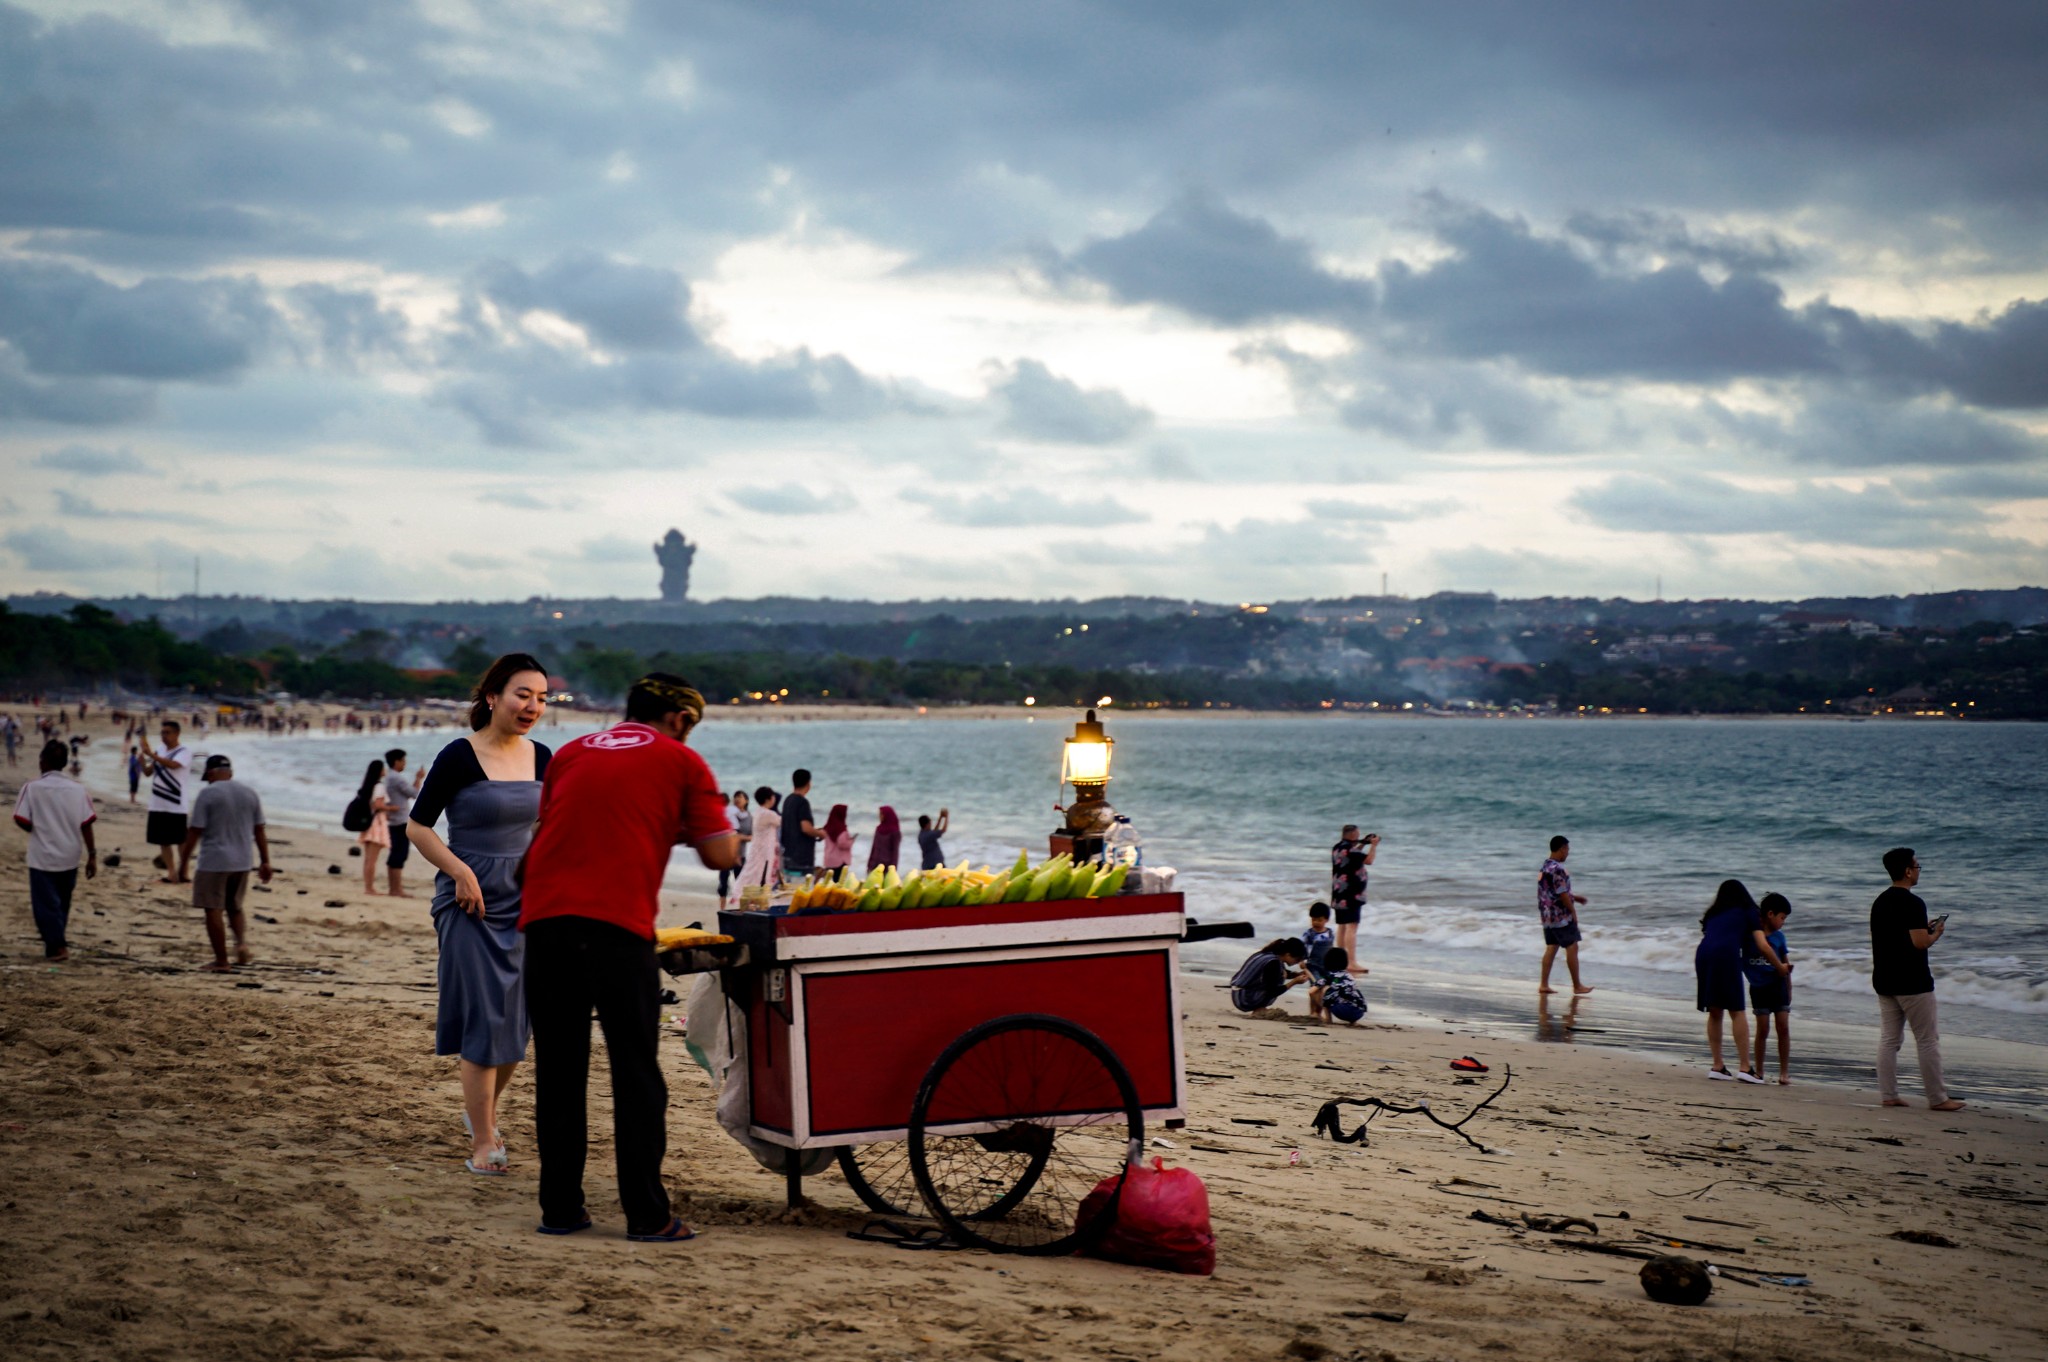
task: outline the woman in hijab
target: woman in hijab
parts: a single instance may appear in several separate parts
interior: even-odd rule
[[[879,810],[879,822],[871,841],[871,850],[867,862],[867,868],[871,871],[878,867],[894,868],[899,864],[902,835],[897,813],[891,806],[881,806]]]
[[[848,806],[842,803],[832,806],[823,830],[824,836],[821,846],[820,868],[828,873],[849,866],[854,838],[849,829],[847,819]]]

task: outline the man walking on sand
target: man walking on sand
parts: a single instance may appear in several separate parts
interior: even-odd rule
[[[636,681],[628,692],[624,723],[565,743],[546,767],[535,834],[524,861],[520,927],[526,938],[523,973],[534,1044],[541,1233],[566,1236],[591,1226],[583,1182],[587,1152],[587,1087],[593,1010],[603,1034],[611,1074],[617,1184],[631,1241],[679,1242],[695,1235],[673,1212],[661,1175],[668,1094],[659,1059],[660,976],[653,943],[662,880],[673,845],[691,843],[704,866],[721,871],[739,862],[739,843],[710,767],[685,744],[704,713],[703,697],[681,677],[655,672]]]
[[[1550,854],[1540,870],[1538,886],[1539,910],[1545,943],[1539,990],[1541,994],[1553,993],[1549,981],[1554,960],[1559,949],[1563,948],[1575,995],[1584,996],[1594,990],[1581,982],[1578,961],[1578,947],[1582,938],[1576,914],[1576,906],[1586,904],[1587,897],[1572,893],[1570,877],[1564,866],[1570,850],[1569,840],[1559,834],[1550,840]]]
[[[1902,847],[1887,851],[1881,859],[1892,884],[1876,898],[1871,909],[1872,983],[1880,1004],[1881,1028],[1877,1067],[1878,1085],[1884,1107],[1908,1106],[1898,1095],[1897,1058],[1907,1024],[1914,1033],[1921,1080],[1930,1109],[1944,1113],[1964,1108],[1964,1102],[1948,1097],[1941,1067],[1934,987],[1928,960],[1928,949],[1945,934],[1946,915],[1929,923],[1925,902],[1913,892],[1921,874],[1914,850]]]
[[[139,735],[143,770],[151,776],[151,793],[146,812],[146,841],[159,849],[155,863],[164,871],[162,883],[177,884],[186,882],[176,856],[187,840],[188,782],[192,775],[189,769],[192,753],[181,741],[181,724],[166,718],[161,725],[162,751],[152,749],[146,732]]]
[[[234,781],[231,759],[223,753],[206,758],[203,775],[205,785],[192,807],[178,875],[183,882],[195,848],[199,851],[197,865],[191,876],[195,908],[201,908],[214,958],[208,972],[229,972],[226,937],[231,930],[235,944],[235,964],[249,964],[253,957],[248,946],[244,906],[252,867],[259,881],[268,885],[272,871],[261,799],[252,788]]]
[[[389,896],[396,898],[411,897],[403,891],[403,871],[409,857],[410,840],[405,829],[412,804],[419,792],[426,773],[423,767],[408,781],[403,776],[408,759],[405,750],[393,748],[385,754],[387,773],[384,780],[384,794],[389,807],[386,817],[391,844],[386,859]]]
[[[21,786],[14,815],[15,822],[28,834],[27,860],[32,918],[45,946],[45,958],[56,963],[69,958],[67,927],[82,854],[86,879],[96,877],[97,858],[93,826],[97,814],[87,790],[63,773],[68,749],[61,741],[52,740],[41,749],[39,777]]]

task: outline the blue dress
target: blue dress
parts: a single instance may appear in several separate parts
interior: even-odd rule
[[[1702,940],[1696,949],[1695,966],[1697,989],[1696,1004],[1699,1011],[1744,1011],[1743,960],[1750,947],[1753,933],[1763,929],[1760,914],[1754,907],[1728,909],[1707,918],[1703,924]]]
[[[483,1066],[507,1065],[524,1059],[530,1034],[522,981],[524,938],[518,928],[522,902],[516,871],[533,835],[549,748],[535,743],[535,780],[516,781],[487,778],[469,741],[458,739],[439,754],[411,811],[411,820],[430,826],[446,811],[448,848],[475,874],[485,903],[482,917],[474,917],[457,905],[453,877],[438,872],[431,912],[439,941],[436,1055],[454,1055]]]

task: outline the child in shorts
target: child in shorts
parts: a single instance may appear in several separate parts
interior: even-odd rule
[[[1781,976],[1761,955],[1745,954],[1744,966],[1755,1022],[1754,1061],[1751,1071],[1761,1077],[1769,1033],[1775,1021],[1779,1067],[1778,1083],[1789,1086],[1789,976]],[[1791,910],[1790,902],[1783,894],[1771,893],[1764,896],[1759,905],[1766,940],[1781,960],[1789,961],[1783,928]]]
[[[1330,909],[1326,903],[1316,902],[1309,907],[1310,927],[1299,937],[1307,950],[1307,967],[1312,978],[1320,979],[1326,972],[1325,958],[1335,939],[1329,925]]]
[[[1322,1021],[1339,1021],[1354,1026],[1368,1012],[1366,1000],[1347,970],[1349,962],[1348,953],[1341,948],[1332,946],[1325,957],[1323,982],[1311,989],[1309,997],[1311,1019]]]

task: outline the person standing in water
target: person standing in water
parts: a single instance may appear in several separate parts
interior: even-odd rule
[[[1335,946],[1346,953],[1348,972],[1356,974],[1369,972],[1357,965],[1356,938],[1367,898],[1369,869],[1375,859],[1380,838],[1377,833],[1360,838],[1357,824],[1346,824],[1340,831],[1340,838],[1331,849],[1332,875],[1331,899],[1335,923]]]
[[[525,736],[546,712],[547,672],[532,656],[515,653],[498,658],[472,690],[469,737],[452,742],[436,757],[411,811],[406,830],[413,845],[438,872],[431,912],[439,941],[436,1055],[458,1055],[465,1122],[473,1149],[465,1167],[478,1176],[503,1176],[509,1169],[509,1156],[499,1128],[499,1103],[527,1049],[530,1031],[522,978],[525,939],[519,930],[521,899],[519,867],[529,845],[551,750]],[[433,829],[444,812],[449,823],[446,842]]]
[[[1550,853],[1539,872],[1538,890],[1539,910],[1545,946],[1542,960],[1539,993],[1552,993],[1549,981],[1553,963],[1559,949],[1564,950],[1574,994],[1582,996],[1594,990],[1582,983],[1578,961],[1578,947],[1582,938],[1575,909],[1588,901],[1586,897],[1572,892],[1570,876],[1564,864],[1570,853],[1570,842],[1560,834],[1549,841]]]

